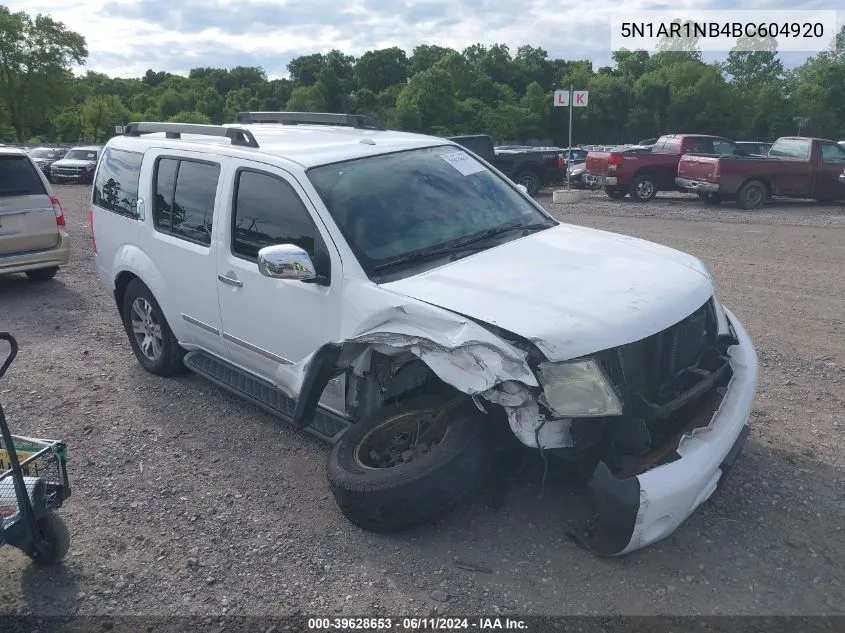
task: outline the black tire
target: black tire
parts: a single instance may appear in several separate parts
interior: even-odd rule
[[[657,185],[653,177],[643,173],[642,175],[636,176],[632,182],[630,189],[630,195],[632,199],[638,202],[645,202],[649,201],[655,197],[658,190]]]
[[[42,268],[26,271],[26,274],[30,280],[37,281],[48,281],[54,278],[59,270],[59,266],[54,266],[50,267]]]
[[[628,193],[625,188],[607,186],[605,189],[605,192],[608,197],[612,199],[621,199],[625,197]]]
[[[709,192],[711,193],[699,193],[697,194],[701,201],[708,205],[717,206],[721,204],[722,200],[720,194]]]
[[[526,187],[528,194],[533,197],[537,194],[541,186],[541,179],[534,171],[523,171],[518,174],[514,180],[517,184],[521,184]]]
[[[150,290],[138,279],[134,279],[128,285],[125,292],[123,303],[123,317],[124,327],[135,355],[141,365],[149,372],[156,375],[165,377],[177,375],[185,371],[183,360],[186,351],[180,347],[177,340],[169,326],[158,303]],[[160,353],[148,355],[143,350],[133,330],[133,306],[138,299],[144,301],[151,307],[150,315],[156,325],[160,326]]]
[[[742,185],[737,193],[737,203],[740,208],[746,210],[755,209],[761,206],[766,200],[768,196],[768,192],[765,185],[758,180],[750,180]]]
[[[46,566],[54,565],[60,562],[66,555],[70,547],[70,534],[66,524],[62,518],[54,512],[51,511],[36,521],[42,537],[49,546],[48,551],[42,552],[36,557],[33,558],[36,564]]]
[[[459,501],[480,488],[490,473],[494,458],[490,430],[491,420],[484,417],[467,396],[418,396],[392,406],[383,407],[351,427],[334,446],[327,465],[328,480],[335,499],[343,514],[353,523],[367,530],[384,533],[406,529],[434,521],[452,509]],[[373,431],[390,423],[427,412],[434,413],[448,423],[445,435],[423,455],[409,461],[381,468],[364,463],[370,456],[358,450],[374,435]]]

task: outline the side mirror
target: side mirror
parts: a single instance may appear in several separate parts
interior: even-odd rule
[[[306,281],[314,280],[317,276],[315,267],[311,258],[305,250],[293,244],[282,244],[264,247],[258,251],[258,268],[260,273],[265,276],[276,279]]]
[[[522,193],[527,195],[528,193],[527,187],[521,184],[516,184],[516,188],[520,190]]]

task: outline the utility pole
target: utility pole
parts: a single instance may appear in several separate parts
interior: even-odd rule
[[[569,91],[569,134],[568,153],[566,169],[567,181],[567,190],[570,190],[570,171],[572,163],[571,161],[572,155],[572,124],[573,120],[574,94],[574,87],[571,83]]]

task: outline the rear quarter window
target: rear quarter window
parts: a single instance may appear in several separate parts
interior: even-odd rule
[[[0,197],[9,196],[46,195],[44,186],[34,166],[26,156],[14,155],[0,155]]]
[[[137,218],[137,210],[136,205],[138,194],[140,170],[143,157],[141,153],[107,148],[103,154],[96,178],[93,190],[93,204],[106,210],[133,218]]]
[[[784,139],[775,142],[769,152],[769,157],[777,157],[801,160],[809,160],[810,156],[811,142],[809,139]]]

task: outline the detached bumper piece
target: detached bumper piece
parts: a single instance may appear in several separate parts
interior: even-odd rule
[[[692,420],[678,442],[673,461],[664,460],[638,474],[630,476],[615,474],[603,460],[598,463],[589,482],[589,491],[594,507],[594,520],[583,535],[577,535],[580,543],[596,554],[614,556],[629,553],[665,538],[673,532],[705,501],[719,488],[746,443],[749,433],[748,423],[758,379],[757,357],[747,333],[737,319],[726,311],[738,342],[728,349],[732,377],[709,420]]]

